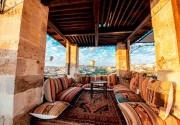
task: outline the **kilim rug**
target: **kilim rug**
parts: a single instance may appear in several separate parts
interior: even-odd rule
[[[93,124],[100,125],[125,125],[126,123],[121,111],[120,110],[118,107],[117,102],[114,95],[113,91],[108,91],[107,94],[107,100],[105,97],[103,93],[101,92],[96,92],[93,94],[93,98],[91,98],[90,93],[90,91],[86,90],[84,90],[73,106],[70,107],[61,114],[60,119],[67,121],[76,122]]]

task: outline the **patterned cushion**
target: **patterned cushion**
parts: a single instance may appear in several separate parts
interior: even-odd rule
[[[144,73],[133,73],[132,78],[130,82],[130,86],[129,86],[132,91],[136,93],[139,88],[139,79],[143,78],[141,77],[146,77],[146,74]]]
[[[73,80],[72,78],[67,78],[68,82],[68,87],[72,87],[74,85]]]
[[[61,92],[66,89],[68,88],[68,78],[66,77],[61,77],[59,78],[50,78],[45,81],[44,86],[45,97],[48,102],[54,102],[55,100],[55,95],[60,92]]]
[[[147,91],[147,98],[146,102],[158,115],[159,113],[159,115],[163,120],[166,119],[169,114],[170,111],[172,107],[173,101],[173,86],[171,82],[165,81],[164,82],[158,81],[153,82],[155,83],[149,84],[148,82]]]
[[[82,89],[81,87],[71,87],[63,91],[58,93],[57,95],[56,93],[56,101],[63,101],[67,102],[72,103],[72,102],[74,98]]]
[[[120,101],[120,103],[123,102],[136,101],[137,102],[141,101],[142,103],[143,99],[141,97],[133,92],[129,91],[130,92],[119,93],[115,93],[115,96],[119,103]]]
[[[126,71],[122,72],[121,70],[121,73],[119,77],[120,77],[120,83],[121,83],[127,87],[129,87],[131,78],[132,78],[132,71]]]
[[[108,77],[110,77],[110,85],[116,85],[117,83],[117,75],[116,74],[112,74]]]
[[[144,78],[146,79],[142,78],[140,84],[139,82],[139,86],[140,96],[145,100],[147,100],[147,92],[146,91],[149,79],[150,78]],[[143,79],[145,80],[142,80]]]
[[[60,101],[55,101],[57,102],[51,103],[47,102],[37,107],[33,112],[34,113],[29,113],[32,115],[39,118],[44,119],[50,119],[57,118],[69,105],[69,103]]]
[[[133,91],[129,89],[129,88],[122,84],[117,84],[119,85],[114,85],[113,88],[114,93],[122,92]]]
[[[139,74],[138,73],[134,73],[131,79],[129,88],[134,92],[136,92],[138,88],[139,78]]]
[[[128,125],[142,125],[140,124],[147,125],[163,125],[164,123],[162,119],[146,104],[142,102],[123,102],[118,104],[125,118]]]

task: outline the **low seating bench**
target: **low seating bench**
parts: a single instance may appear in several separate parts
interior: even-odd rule
[[[65,77],[55,78],[50,78],[45,81],[44,85],[45,95],[46,101],[50,102],[61,101],[69,103],[72,106],[75,99],[76,100],[81,92],[85,89],[90,88],[93,83],[90,83],[90,81],[99,80],[103,80],[107,81],[107,90],[113,91],[118,103],[118,107],[122,112],[126,120],[127,124],[132,125],[142,125],[140,124],[147,125],[180,125],[180,121],[177,116],[171,113],[170,109],[166,109],[173,106],[173,101],[170,100],[174,97],[172,91],[172,83],[167,81],[161,81],[150,78],[147,78],[145,74],[134,72],[136,73],[132,73],[130,78],[128,78],[129,83],[123,83],[123,81],[117,81],[117,75],[109,76],[97,76],[96,78],[89,76],[80,76],[74,80],[77,83],[74,83],[72,78]],[[163,86],[161,85],[165,85],[166,91],[163,91]],[[161,100],[157,100],[161,97],[167,97]],[[38,121],[32,121],[32,123],[38,123]],[[166,103],[166,105],[162,105],[162,103]],[[162,91],[165,93],[160,93]],[[154,86],[156,86],[155,88],[154,90]]]

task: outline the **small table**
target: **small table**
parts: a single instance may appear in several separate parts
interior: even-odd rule
[[[103,91],[106,98],[107,98],[107,81],[99,80],[95,81],[90,81],[91,87],[91,98],[93,98],[93,85],[98,85],[102,84],[103,86]]]

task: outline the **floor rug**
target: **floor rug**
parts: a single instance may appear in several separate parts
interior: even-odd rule
[[[86,90],[84,90],[75,103],[74,106],[71,106],[60,115],[60,119],[67,121],[85,123],[100,125],[125,125],[126,123],[121,111],[120,110],[118,107],[117,102],[114,95],[113,91],[108,91],[107,94],[107,98],[105,98],[104,94],[101,92],[96,92],[93,94],[93,98],[91,98],[90,93],[90,91]]]

